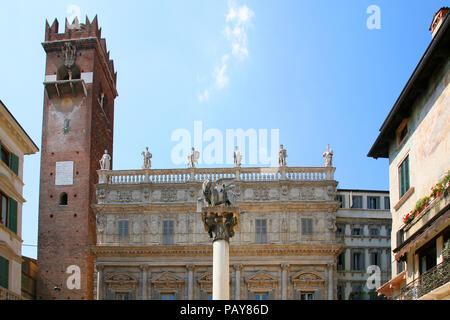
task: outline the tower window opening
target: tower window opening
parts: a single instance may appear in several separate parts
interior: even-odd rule
[[[59,201],[59,205],[68,205],[68,197],[67,193],[63,192],[64,193],[61,193]]]

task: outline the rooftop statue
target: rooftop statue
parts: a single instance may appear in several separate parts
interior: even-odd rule
[[[152,155],[149,151],[147,146],[146,149],[146,151],[144,151],[140,154],[142,154],[144,158],[144,160],[143,164],[142,169],[150,169],[151,167],[151,161]]]
[[[332,167],[332,164],[333,150],[329,148],[329,144],[328,143],[326,151],[323,154],[323,156],[325,160],[324,166],[327,167]]]
[[[286,166],[287,151],[286,150],[283,146],[284,145],[280,145],[279,158],[279,166],[281,167]]]
[[[198,159],[200,158],[200,152],[195,150],[194,146],[193,148],[192,146],[191,152],[188,156],[188,165],[190,168],[194,168],[196,163],[198,163]]]
[[[100,168],[103,170],[110,170],[111,162],[111,156],[109,155],[107,150],[105,150],[105,152],[100,161],[99,160],[100,166]]]

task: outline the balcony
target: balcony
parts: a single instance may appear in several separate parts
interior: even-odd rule
[[[195,168],[173,169],[150,169],[128,170],[98,170],[100,184],[129,184],[152,183],[175,183],[202,182],[206,179],[215,180],[223,178],[232,178],[241,181],[249,182],[266,181],[281,181],[285,180],[292,181],[327,181],[334,180],[334,172],[335,168],[331,167],[248,167],[244,168]]]
[[[449,284],[450,276],[450,259],[448,258],[441,263],[432,268],[415,280],[411,282],[401,289],[400,295],[397,299],[404,300],[433,299],[443,297],[450,294],[450,288]]]
[[[13,292],[2,287],[0,287],[0,300],[22,300],[22,297],[19,295]]]

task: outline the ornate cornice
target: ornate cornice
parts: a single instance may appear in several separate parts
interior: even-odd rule
[[[212,256],[213,251],[211,245],[199,245],[197,246],[91,246],[91,252],[97,257],[153,257],[208,257]],[[344,246],[342,245],[331,243],[329,244],[313,245],[306,245],[302,244],[294,245],[230,245],[230,256],[237,257],[260,256],[274,256],[278,257],[285,256],[321,256],[338,255]]]

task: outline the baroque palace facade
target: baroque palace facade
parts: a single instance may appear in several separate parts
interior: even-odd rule
[[[112,170],[114,107],[117,75],[95,16],[93,21],[66,23],[64,33],[58,33],[58,21],[46,25],[45,40],[42,45],[47,55],[46,62],[40,185],[37,288],[37,299],[209,299],[212,291],[212,244],[201,218],[202,182],[207,178],[214,181],[224,178],[235,178],[235,194],[240,211],[240,221],[235,235],[230,240],[230,299],[349,299],[353,291],[365,291],[366,269],[368,265],[386,262],[390,236],[390,214],[383,205],[387,192],[338,191],[329,150],[325,154],[325,165],[320,167],[290,167],[280,160],[280,167],[260,167],[196,168],[194,161],[188,169],[152,169],[144,152],[144,170]]]
[[[212,293],[212,245],[201,219],[201,186],[205,179],[233,178],[237,180],[235,192],[241,213],[238,229],[234,237],[230,239],[230,299],[365,299],[374,297],[363,295],[371,292],[365,287],[368,276],[366,270],[369,265],[380,266],[382,281],[388,279],[390,271],[390,228],[389,199],[388,192],[336,190],[337,183],[334,179],[335,167],[325,167],[235,168],[207,168],[120,170],[98,170],[100,183],[96,185],[98,203],[93,206],[97,216],[97,244],[93,249],[97,273],[94,297],[98,299],[209,299]],[[345,199],[354,204],[345,206]]]

